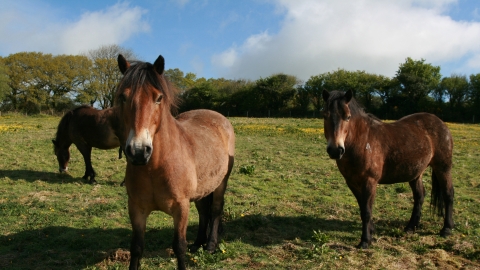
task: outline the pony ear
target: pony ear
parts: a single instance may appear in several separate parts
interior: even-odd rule
[[[125,58],[122,54],[119,54],[117,60],[119,68],[122,74],[125,74],[126,70],[130,67],[130,64]]]
[[[348,90],[345,94],[344,99],[345,97],[345,103],[348,104],[352,98],[353,97],[353,93],[352,90]]]
[[[328,102],[329,96],[330,96],[329,92],[324,89],[322,92],[322,96],[324,101],[327,102]]]
[[[163,74],[165,66],[165,61],[162,55],[159,55],[159,56],[154,63],[154,68],[157,73],[161,75]]]

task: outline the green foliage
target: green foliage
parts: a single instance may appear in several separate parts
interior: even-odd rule
[[[440,67],[425,63],[425,59],[418,60],[414,60],[409,57],[400,66],[396,74],[395,78],[403,98],[402,106],[405,110],[405,114],[409,114],[420,110],[420,102],[424,99],[439,85],[441,77],[440,71]]]
[[[255,165],[251,164],[252,165],[244,165],[240,166],[239,172],[246,175],[253,175],[255,171]]]
[[[6,96],[11,90],[9,85],[8,84],[9,78],[7,72],[7,67],[6,67],[4,62],[4,58],[0,57],[0,103],[1,105],[6,97]]]

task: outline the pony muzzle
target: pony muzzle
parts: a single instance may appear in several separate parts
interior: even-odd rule
[[[153,150],[152,140],[149,132],[146,128],[137,133],[133,131],[135,130],[130,130],[128,138],[126,142],[125,150],[125,154],[128,160],[134,165],[146,165],[151,157]]]
[[[333,159],[341,159],[341,158],[345,152],[345,150],[344,146],[341,145],[337,146],[333,146],[329,145],[327,147],[327,152],[330,158]]]
[[[153,148],[154,147],[150,144],[145,145],[141,144],[143,145],[135,145],[132,147],[131,145],[127,145],[125,149],[126,149],[125,153],[128,160],[134,165],[146,165],[148,162],[152,154]]]

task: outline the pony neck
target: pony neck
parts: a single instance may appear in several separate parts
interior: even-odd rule
[[[345,148],[355,147],[353,146],[364,145],[361,143],[368,139],[368,135],[370,130],[369,119],[366,118],[369,116],[361,115],[352,116],[350,121],[348,134],[345,140]],[[348,153],[348,150],[346,148],[346,153]]]

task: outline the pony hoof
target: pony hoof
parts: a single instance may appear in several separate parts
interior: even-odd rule
[[[197,245],[191,244],[193,245],[189,245],[188,248],[191,254],[192,253],[196,253],[201,246],[202,245]]]
[[[121,187],[125,186],[125,180],[121,182],[120,186],[123,186]]]
[[[369,248],[369,244],[366,242],[360,242],[359,246],[358,244],[357,247],[359,249],[367,249]]]
[[[216,245],[207,245],[207,247],[205,249],[208,253],[213,254],[215,253],[216,249]]]
[[[407,227],[405,229],[404,227],[404,232],[408,234],[414,234],[415,232],[415,228]]]
[[[97,185],[98,184],[96,180],[92,179],[88,182],[92,185]]]
[[[440,236],[443,237],[447,237],[452,234],[451,229],[447,228],[443,228],[440,232]]]

